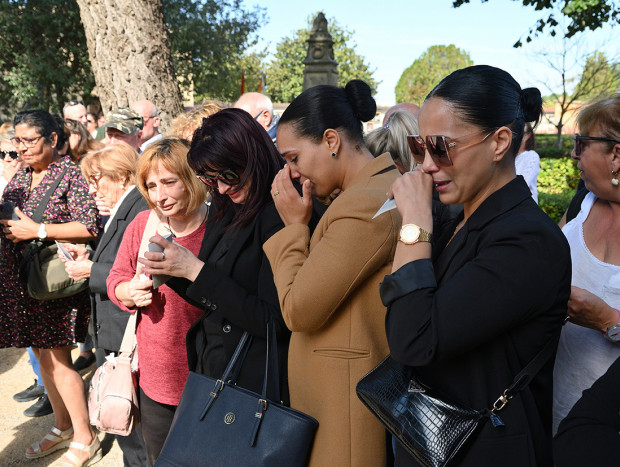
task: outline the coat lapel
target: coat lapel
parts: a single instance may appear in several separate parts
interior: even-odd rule
[[[118,229],[118,225],[121,220],[126,220],[129,213],[134,205],[142,196],[137,187],[135,187],[127,196],[123,201],[113,219],[108,221],[110,224],[104,233],[100,240],[92,260],[95,261],[99,258],[101,251],[104,251],[107,244],[111,241]]]

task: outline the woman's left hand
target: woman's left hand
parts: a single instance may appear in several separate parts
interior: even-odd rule
[[[292,183],[290,167],[286,164],[276,175],[272,184],[271,193],[277,210],[285,226],[292,224],[299,223],[307,225],[311,219],[312,211],[312,205],[311,184],[310,180],[305,180],[302,186],[303,197],[299,195]]]
[[[579,287],[571,286],[571,295],[568,302],[568,313],[570,317],[570,322],[585,327],[605,332],[607,328],[618,322],[618,311],[609,306],[606,302],[599,297]]]
[[[19,218],[19,220],[0,220],[0,222],[3,226],[3,229],[7,239],[11,240],[14,243],[38,238],[39,224],[35,222],[29,217],[23,213],[17,206],[14,211]]]
[[[152,275],[165,275],[186,278],[191,281],[195,280],[205,263],[200,260],[190,251],[177,243],[169,241],[160,236],[154,236],[149,239],[150,242],[158,245],[165,250],[162,252],[144,252],[144,258],[139,257],[138,262],[144,265],[144,273]]]

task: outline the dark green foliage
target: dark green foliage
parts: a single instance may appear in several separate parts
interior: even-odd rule
[[[252,90],[258,83],[261,65],[264,54],[246,54],[246,50],[256,43],[255,31],[266,21],[264,9],[255,6],[252,10],[244,10],[242,0],[163,0],[165,20],[170,32],[171,52],[176,74],[186,82],[193,81],[196,101],[209,98],[233,101],[239,97],[241,84],[241,71],[245,69],[246,79],[246,90]]]
[[[567,209],[576,191],[575,189],[570,189],[560,193],[547,193],[539,192],[538,198],[539,206],[554,222],[559,223]]]
[[[421,105],[428,94],[444,77],[457,70],[463,68],[473,65],[473,61],[467,52],[451,44],[447,46],[443,45],[436,45],[430,47],[403,72],[395,88],[396,100],[397,103],[406,102]]]
[[[79,97],[90,103],[94,83],[84,31],[77,2],[73,0],[0,0],[0,114],[5,113],[8,118],[22,108],[37,107],[60,113],[65,101]],[[246,50],[257,41],[253,35],[265,20],[264,10],[258,7],[244,10],[242,0],[163,0],[166,24],[170,31],[171,53],[177,77],[184,83],[192,81],[196,99],[213,98],[233,101],[239,96],[242,68],[246,70],[246,84],[257,87],[264,53],[246,54]]]
[[[555,222],[559,222],[574,195],[580,177],[579,172],[576,168],[576,161],[568,157],[556,158],[543,158],[541,154],[540,167],[537,186],[538,190],[539,205]],[[537,149],[540,155],[542,150]],[[539,135],[536,135],[537,143]]]
[[[297,30],[292,37],[285,37],[276,45],[276,52],[273,59],[269,65],[267,73],[267,93],[274,102],[290,102],[302,92],[303,82],[304,60],[307,54],[307,43],[316,14],[308,18],[308,28]],[[342,26],[333,18],[328,18],[328,30],[334,42],[334,57],[338,64],[338,85],[343,86],[352,79],[359,79],[365,81],[371,88],[374,95],[379,84],[373,77],[374,71],[356,51],[356,45],[353,41],[354,31],[348,30]]]
[[[551,10],[549,14],[545,12],[530,29],[525,39],[527,43],[547,29],[551,36],[555,36],[562,27],[554,14],[554,10],[561,9],[561,15],[566,17],[569,21],[564,34],[567,39],[579,32],[598,29],[608,22],[614,25],[620,24],[620,6],[616,0],[513,0],[522,2],[524,6],[533,6],[536,11]],[[470,0],[453,0],[453,7],[457,7],[470,2]],[[522,47],[522,41],[520,38],[513,47]],[[489,0],[481,0],[485,3]]]
[[[0,0],[0,111],[8,112],[10,116],[18,109],[26,107],[37,107],[60,113],[65,101],[77,96],[84,97],[87,101],[94,86],[94,78],[91,71],[84,32],[80,19],[79,9],[75,0]]]

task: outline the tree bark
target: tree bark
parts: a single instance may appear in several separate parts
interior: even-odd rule
[[[99,96],[104,113],[118,107],[128,107],[130,102],[147,98],[156,105],[161,121],[161,127],[164,134],[173,118],[183,111],[180,91],[172,64],[168,34],[164,21],[162,0],[77,0],[86,35],[88,49],[96,84],[93,94]]]

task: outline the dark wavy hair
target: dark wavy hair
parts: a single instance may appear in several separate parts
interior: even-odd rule
[[[244,110],[232,108],[222,110],[204,119],[201,127],[195,131],[188,155],[189,164],[197,173],[214,172],[226,169],[232,169],[240,175],[240,184],[233,189],[238,191],[249,185],[248,196],[244,204],[239,207],[234,220],[229,228],[241,227],[249,223],[267,203],[271,202],[270,187],[275,176],[285,163],[264,128]],[[221,219],[228,209],[233,209],[233,203],[228,195],[222,195],[216,190],[212,190],[212,200],[216,213],[213,220]]]
[[[279,125],[292,124],[297,136],[308,138],[315,143],[320,142],[326,129],[340,129],[354,142],[363,144],[363,129],[362,122],[368,121],[376,116],[376,103],[372,95],[371,89],[368,84],[360,80],[350,80],[344,88],[328,85],[319,85],[308,89],[300,94],[285,110],[279,121]]]
[[[428,95],[425,100],[435,97],[440,98],[452,104],[464,121],[477,126],[484,130],[491,131],[505,125],[512,130],[514,136],[511,147],[507,154],[515,157],[520,146],[526,122],[538,122],[542,114],[542,99],[540,91],[536,88],[528,88],[523,90],[514,78],[507,72],[498,68],[486,65],[477,65],[458,70],[445,77]]]

